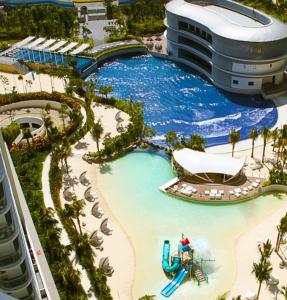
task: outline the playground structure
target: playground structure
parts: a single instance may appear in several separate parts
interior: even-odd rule
[[[164,271],[168,274],[174,275],[171,281],[162,289],[161,294],[165,297],[170,297],[181,284],[189,273],[191,279],[194,279],[199,286],[204,282],[208,283],[208,278],[207,274],[203,271],[203,264],[208,261],[212,261],[213,260],[202,259],[204,258],[195,259],[194,254],[194,250],[191,246],[190,241],[183,236],[178,246],[177,254],[172,255],[170,260],[170,244],[169,240],[165,240],[163,245],[162,262],[162,267]]]

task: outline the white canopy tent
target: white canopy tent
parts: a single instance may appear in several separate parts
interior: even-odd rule
[[[24,47],[24,48],[28,49],[32,49],[34,48],[40,44],[45,41],[45,38],[39,38],[37,39]]]
[[[53,42],[54,44],[56,40],[54,39],[50,39],[44,42],[44,43],[34,49],[37,50],[43,50],[47,48],[53,44]]]
[[[70,53],[71,55],[75,55],[80,53],[84,51],[85,50],[90,47],[90,45],[86,43],[85,43],[81,45],[77,48],[71,52]]]
[[[202,177],[196,174],[220,174],[234,177],[240,173],[244,166],[245,161],[242,159],[240,159],[202,152],[196,151],[186,148],[174,151],[173,154],[174,160],[185,170],[189,173],[203,179]],[[210,180],[208,176],[206,175],[207,179]]]
[[[14,44],[13,47],[16,48],[20,48],[26,45],[30,42],[36,38],[34,36],[30,36],[28,37],[23,40],[19,42]]]
[[[63,40],[62,40],[60,41],[59,41],[51,47],[45,50],[52,52],[60,48],[68,42]]]
[[[72,49],[73,48],[79,43],[76,42],[72,42],[65,47],[58,51],[58,53],[65,53]]]

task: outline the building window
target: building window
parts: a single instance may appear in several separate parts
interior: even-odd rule
[[[254,86],[254,82],[248,82],[249,87],[250,86]]]
[[[238,80],[233,80],[233,84],[238,85],[239,84]]]

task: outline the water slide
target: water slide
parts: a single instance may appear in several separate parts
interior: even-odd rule
[[[164,271],[170,273],[170,272],[174,272],[178,270],[180,266],[181,260],[179,257],[174,257],[173,260],[172,265],[169,264],[170,246],[170,243],[167,239],[166,241],[165,239],[163,247],[162,262],[162,267]]]
[[[168,297],[172,295],[177,288],[178,288],[185,278],[188,273],[188,271],[183,268],[179,269],[174,277],[170,283],[161,291],[161,295],[165,296],[163,297]]]

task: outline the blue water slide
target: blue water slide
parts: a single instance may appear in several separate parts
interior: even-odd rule
[[[170,272],[174,272],[178,270],[181,264],[181,259],[178,257],[174,257],[172,263],[172,265],[169,264],[170,246],[170,243],[167,239],[166,241],[165,239],[163,247],[162,262],[162,267],[164,271],[170,273]]]
[[[179,269],[174,277],[170,283],[161,291],[161,295],[162,295],[165,297],[170,297],[180,285],[183,281],[188,273],[188,271],[183,268]]]

